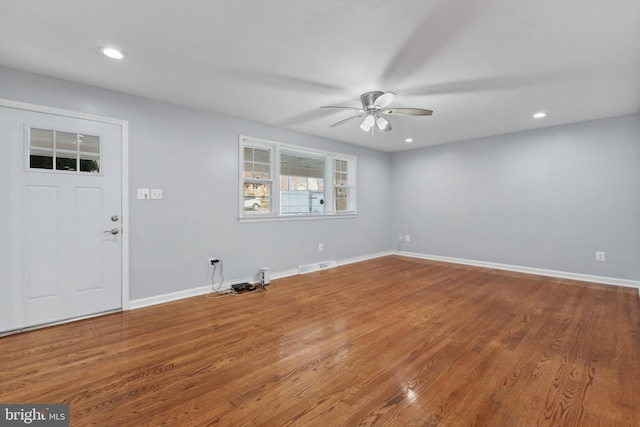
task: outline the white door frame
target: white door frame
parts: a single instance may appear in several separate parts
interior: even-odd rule
[[[129,297],[129,227],[128,177],[128,121],[114,118],[83,113],[51,107],[9,100],[0,98],[0,107],[5,107],[33,112],[49,114],[72,118],[92,121],[120,126],[121,130],[121,142],[122,146],[121,155],[121,181],[122,231],[121,235],[122,249],[122,275],[121,279],[122,289],[122,310],[129,310],[130,306]]]

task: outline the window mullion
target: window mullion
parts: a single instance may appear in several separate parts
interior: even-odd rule
[[[332,156],[327,156],[325,164],[329,166],[325,166],[325,182],[326,184],[324,188],[325,206],[325,212],[329,212],[332,213],[336,211],[335,206],[334,195],[335,189],[334,162],[335,156],[331,155]]]
[[[280,158],[281,148],[281,144],[274,144],[273,149],[273,159],[271,167],[272,168],[271,172],[274,180],[274,184],[272,197],[273,205],[271,213],[275,215],[281,215],[280,195],[281,187],[281,176],[280,178],[281,170]]]

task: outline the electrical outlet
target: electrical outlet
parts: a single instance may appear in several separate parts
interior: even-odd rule
[[[596,252],[596,261],[605,261],[605,252]]]
[[[211,258],[209,258],[209,265],[213,266],[215,264],[219,262],[219,260],[217,258],[213,257]]]
[[[150,194],[150,198],[153,199],[163,199],[163,190],[161,189],[151,189]]]
[[[411,236],[410,235],[406,235],[405,237],[405,241],[408,242],[412,241],[411,240]]]
[[[323,243],[319,243],[318,246],[318,251],[322,252],[323,250]]]

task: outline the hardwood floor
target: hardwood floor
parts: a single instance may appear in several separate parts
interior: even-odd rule
[[[392,256],[271,282],[267,291],[214,299],[198,297],[0,338],[0,403],[70,403],[71,425],[128,426],[283,425],[306,426],[640,426],[640,307],[637,289],[608,286]]]

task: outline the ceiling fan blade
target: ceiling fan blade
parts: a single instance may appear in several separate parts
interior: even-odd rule
[[[421,109],[417,108],[393,108],[389,109],[379,111],[380,114],[395,115],[401,115],[422,116],[428,116],[433,114],[432,110]]]
[[[360,128],[366,132],[368,132],[374,126],[375,122],[375,118],[372,114],[368,114],[363,121],[360,126]]]
[[[364,112],[364,110],[360,108],[344,106],[322,106],[319,108],[325,108],[344,109],[348,109],[355,110],[360,112]]]
[[[379,129],[386,132],[391,130],[392,128],[390,122],[382,116],[378,116],[376,119],[376,123]]]
[[[331,127],[335,127],[341,125],[350,121],[364,116],[364,114],[359,115],[353,116],[335,123],[330,126]]]
[[[373,106],[381,108],[385,108],[386,107],[392,103],[396,95],[395,93],[390,92],[386,92],[381,95],[377,98],[375,100],[373,104]]]

